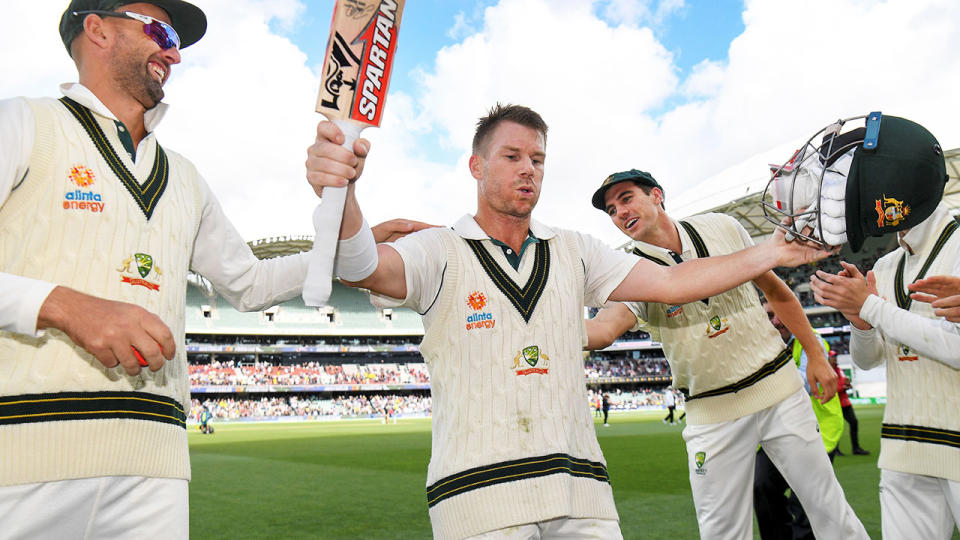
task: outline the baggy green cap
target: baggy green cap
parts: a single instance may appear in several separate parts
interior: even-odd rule
[[[145,3],[154,5],[164,10],[170,18],[172,26],[180,38],[182,49],[197,42],[204,35],[207,23],[204,12],[199,7],[182,0],[140,0],[136,2],[128,0],[72,0],[62,15],[59,27],[59,32],[69,55],[72,41],[82,32],[84,15],[73,15],[73,12],[96,10],[113,11],[122,6],[134,3]]]
[[[592,205],[599,210],[605,210],[605,194],[610,187],[616,184],[626,181],[631,181],[641,185],[659,188],[662,192],[663,189],[650,173],[635,169],[616,173],[609,176],[603,181],[601,185],[592,196]]]

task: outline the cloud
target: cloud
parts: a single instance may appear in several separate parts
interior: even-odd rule
[[[461,38],[465,35],[472,33],[472,29],[467,21],[467,17],[464,12],[460,11],[455,16],[454,23],[452,27],[446,31],[446,36],[452,39],[457,39]]]
[[[657,40],[656,23],[679,10],[697,9],[675,0],[504,0],[462,20],[444,23],[457,29],[458,41],[422,62],[415,93],[391,92],[381,128],[364,132],[374,145],[357,191],[370,223],[399,216],[446,224],[475,209],[475,184],[466,167],[474,122],[496,101],[526,104],[540,112],[551,127],[543,196],[534,217],[542,221],[590,232],[614,245],[622,240],[605,215],[589,206],[589,197],[606,174],[635,167],[651,171],[675,202],[726,188],[719,185],[749,174],[737,164],[806,136],[835,119],[880,110],[925,124],[947,149],[960,146],[960,127],[953,114],[953,95],[960,82],[960,4],[951,0],[813,0],[801,4],[768,0],[747,0],[743,13],[745,28],[724,53],[712,54],[682,79],[673,53]],[[167,88],[171,111],[158,131],[162,143],[194,160],[245,238],[311,233],[310,215],[317,200],[303,178],[303,162],[319,116],[312,112],[319,82],[317,58],[309,58],[284,35],[298,22],[303,6],[295,0],[196,0],[211,20],[208,36],[186,51]],[[58,2],[11,3],[0,23],[0,71],[0,95],[54,95],[57,83],[76,78],[55,29],[61,8]],[[730,167],[738,173],[704,182]],[[755,175],[767,174],[762,164]]]
[[[304,177],[305,150],[314,137],[315,124],[321,117],[313,112],[318,84],[315,74],[308,68],[306,55],[285,38],[275,33],[269,25],[288,29],[304,6],[293,0],[208,0],[196,2],[206,13],[209,23],[205,38],[182,52],[183,62],[173,68],[164,100],[172,106],[157,131],[161,144],[190,158],[206,179],[243,236],[248,239],[290,234],[312,234],[311,211],[317,202]],[[0,78],[0,96],[56,96],[58,83],[77,80],[76,71],[57,34],[57,24],[65,2],[10,3],[1,21],[0,72],[13,75]]]
[[[313,141],[316,124],[322,117],[314,112],[319,80],[309,65],[307,56],[288,39],[271,30],[271,23],[285,28],[303,7],[296,1],[210,0],[201,4],[210,22],[207,35],[200,42],[184,51],[184,62],[175,68],[168,89],[166,101],[171,104],[170,112],[159,129],[162,143],[182,153],[196,164],[242,235],[248,239],[293,234],[312,234],[311,212],[318,201],[306,182],[304,168],[307,146]]]
[[[4,7],[4,13],[0,20],[0,73],[4,74],[0,79],[0,97],[26,96],[33,97],[49,95],[56,90],[58,84],[76,78],[74,65],[62,43],[58,30],[59,20],[67,2],[9,2]]]
[[[658,2],[651,0],[606,0],[601,2],[597,2],[600,13],[604,19],[616,23],[623,23],[633,25],[646,23],[656,27],[660,25],[670,16],[682,10],[685,6],[684,0],[662,0]]]

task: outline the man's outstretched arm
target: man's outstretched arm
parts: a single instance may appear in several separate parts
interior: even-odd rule
[[[795,241],[787,242],[782,231],[779,227],[768,241],[731,254],[687,261],[675,266],[661,266],[645,259],[639,259],[622,283],[614,290],[608,299],[619,301],[649,301],[672,304],[682,304],[713,296],[755,279],[765,272],[779,266],[793,267],[817,261],[835,253],[837,249],[828,251]]]
[[[373,232],[366,223],[355,193],[356,183],[360,176],[370,148],[369,142],[364,139],[355,140],[353,152],[340,146],[344,139],[341,130],[333,123],[325,121],[318,124],[316,142],[308,149],[307,168],[307,179],[317,194],[322,196],[323,187],[348,187],[344,207],[344,212],[339,235],[340,241],[335,268],[342,281],[349,286],[366,288],[378,294],[394,298],[406,298],[406,287],[403,260],[395,250],[388,246],[377,246]]]

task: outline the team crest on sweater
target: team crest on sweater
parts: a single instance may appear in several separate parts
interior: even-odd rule
[[[898,361],[918,361],[918,355],[914,352],[907,345],[901,344],[897,348],[898,354]]]
[[[104,205],[101,194],[91,189],[96,180],[93,171],[87,167],[79,164],[73,166],[68,173],[68,190],[64,195],[63,210],[78,210],[99,213],[103,212]]]
[[[152,256],[144,253],[135,253],[121,261],[121,267],[116,270],[121,273],[121,282],[129,284],[132,286],[141,286],[154,291],[159,291],[160,286],[158,282],[162,274],[160,267],[156,264]]]
[[[538,345],[533,345],[525,347],[519,351],[513,360],[512,368],[517,376],[523,376],[535,374],[546,375],[548,371],[549,357],[544,353],[540,349]]]
[[[467,297],[466,302],[472,312],[467,317],[465,326],[466,330],[490,329],[494,328],[496,322],[492,313],[483,310],[487,305],[487,298],[485,294],[479,291],[475,291]]]
[[[716,316],[711,317],[707,324],[706,332],[705,333],[707,337],[711,339],[723,334],[729,330],[729,326],[726,318],[724,318],[714,315]]]

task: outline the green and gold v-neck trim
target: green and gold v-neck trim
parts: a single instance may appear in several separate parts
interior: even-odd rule
[[[524,320],[528,323],[544,290],[549,276],[550,258],[549,241],[540,241],[536,243],[536,248],[533,269],[527,283],[521,288],[508,276],[479,240],[464,238],[472,250],[486,273],[498,288],[517,310]]]
[[[89,110],[67,96],[59,99],[78,121],[90,137],[95,146],[110,168],[125,187],[149,221],[168,183],[169,177],[169,162],[166,155],[161,146],[157,143],[154,164],[145,182],[141,184],[126,166]]]
[[[710,256],[705,243],[702,238],[692,225],[684,221],[679,221],[680,225],[684,228],[690,239],[697,254],[697,258],[706,258]],[[668,262],[661,259],[651,254],[649,254],[633,246],[632,253],[635,255],[646,259],[663,266],[671,266]],[[684,261],[680,256],[672,251],[667,250],[676,264],[680,264]],[[699,300],[706,305],[709,305],[709,298]]]
[[[955,220],[951,220],[942,231],[933,246],[930,253],[913,281],[923,279],[936,258],[952,235],[960,226]],[[894,283],[896,302],[898,307],[905,310],[909,310],[912,304],[912,299],[905,287],[904,277],[906,257],[903,253],[898,263]]]

